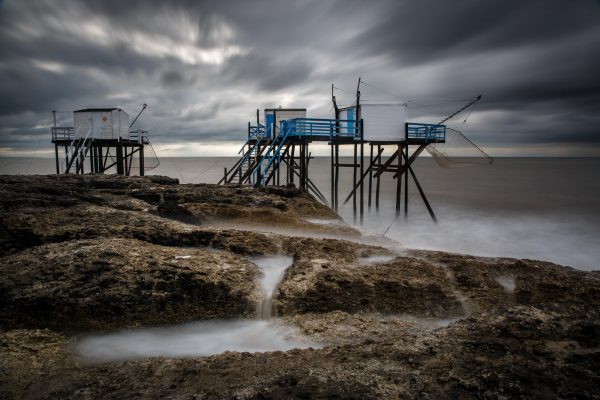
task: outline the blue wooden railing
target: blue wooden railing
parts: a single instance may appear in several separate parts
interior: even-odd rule
[[[255,139],[264,137],[265,133],[265,126],[261,124],[259,124],[255,126],[253,126],[249,124],[248,127],[248,139]]]
[[[362,139],[362,121],[353,120],[320,119],[314,118],[297,118],[286,121],[290,126],[291,129],[290,136],[299,137],[329,138],[340,137]]]
[[[445,141],[446,133],[446,125],[415,123],[406,122],[406,139],[409,140],[434,141]]]

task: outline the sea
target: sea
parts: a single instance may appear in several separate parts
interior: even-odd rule
[[[470,165],[452,168],[442,168],[432,158],[420,157],[414,164],[414,170],[439,222],[433,223],[413,181],[409,182],[409,201],[406,219],[403,208],[397,217],[395,210],[395,182],[389,173],[382,177],[379,210],[368,206],[366,184],[364,197],[365,211],[362,225],[359,217],[355,218],[351,201],[339,209],[340,216],[348,223],[362,230],[365,235],[386,237],[394,240],[403,248],[438,250],[481,256],[526,258],[547,261],[583,270],[600,270],[600,158],[495,158],[491,165]],[[223,175],[225,168],[230,168],[237,159],[229,157],[175,158],[160,158],[160,165],[145,174],[164,175],[179,179],[181,183],[217,183]],[[55,174],[54,158],[0,158],[0,174]],[[309,176],[329,200],[330,182],[330,166],[328,157],[316,157],[310,161]],[[352,169],[341,168],[339,196],[340,204],[352,188]]]

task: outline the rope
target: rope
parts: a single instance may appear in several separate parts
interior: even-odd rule
[[[199,173],[197,176],[190,180],[190,183],[192,183],[202,175],[215,166],[218,162],[222,161],[224,157],[222,157],[218,159],[208,167]]]
[[[339,88],[334,86],[334,89],[336,89],[349,94],[356,95],[356,92],[352,92]]]
[[[26,174],[29,174],[29,171],[33,160],[36,156],[37,152],[38,153],[41,142],[44,138],[40,138],[37,143],[35,151],[34,150],[33,154],[29,160],[29,162],[26,170]],[[50,121],[52,118],[52,113],[50,113],[47,123],[45,125],[48,127],[50,127]]]
[[[477,105],[477,103],[473,105],[470,109],[468,113],[463,122],[463,124],[467,124],[466,123],[471,114],[473,110]]]
[[[403,101],[407,101],[407,102],[409,101],[401,98],[401,97],[389,92],[374,86],[362,80],[361,79],[361,83],[365,84],[365,85],[370,87],[383,93],[385,93],[391,96],[401,100]]]
[[[385,90],[377,87],[362,80],[361,81],[363,84],[388,95],[409,103],[415,103],[440,102],[439,99],[432,100],[422,99],[405,99],[395,94]],[[460,102],[469,101],[469,99],[446,99],[443,103],[439,103],[441,104],[451,102]]]

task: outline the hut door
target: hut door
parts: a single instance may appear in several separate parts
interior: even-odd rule
[[[102,138],[102,117],[100,112],[93,112],[91,114],[93,122],[93,126],[92,131],[89,137]]]
[[[266,135],[272,137],[274,132],[271,129],[274,129],[274,125],[272,128],[269,127],[274,123],[275,118],[274,114],[266,114],[265,119],[266,117],[265,131]]]
[[[349,108],[347,111],[347,117],[348,121],[347,126],[347,132],[345,133],[350,133],[354,132],[354,108]]]

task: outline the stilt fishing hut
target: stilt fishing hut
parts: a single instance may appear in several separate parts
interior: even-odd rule
[[[52,142],[55,146],[56,174],[73,173],[78,174],[91,173],[96,174],[105,172],[112,169],[121,175],[131,175],[132,170],[138,170],[141,177],[146,170],[156,167],[158,160],[153,150],[154,160],[155,165],[149,166],[145,165],[144,147],[151,145],[148,135],[148,131],[143,129],[131,129],[146,107],[144,103],[142,110],[130,124],[128,113],[119,108],[87,108],[74,111],[72,126],[57,126],[56,111],[53,111],[53,125],[51,129]]]
[[[352,189],[344,200],[344,204],[352,200],[354,216],[359,215],[362,224],[366,197],[368,209],[374,204],[379,210],[381,178],[384,173],[391,173],[396,183],[396,215],[400,215],[403,200],[405,217],[408,212],[408,200],[409,179],[412,179],[432,219],[436,222],[436,216],[414,170],[413,163],[427,147],[434,147],[429,151],[435,156],[444,157],[443,146],[446,142],[448,130],[444,123],[448,118],[437,124],[407,121],[407,102],[394,102],[362,104],[359,86],[363,83],[359,78],[355,101],[351,106],[338,107],[332,84],[332,100],[335,118],[306,118],[306,109],[264,109],[264,123],[261,124],[259,109],[256,114],[256,124],[248,123],[247,140],[239,151],[240,157],[233,167],[225,170],[220,183],[250,184],[258,186],[280,185],[282,172],[285,184],[297,184],[300,190],[309,191],[324,203],[329,203],[337,213],[339,206],[340,167],[352,169]],[[324,142],[330,146],[330,196],[329,201],[309,176],[309,164],[312,157],[308,146],[314,142]],[[352,163],[340,159],[340,149],[343,145],[353,149]],[[479,100],[481,96],[452,115],[456,115]],[[365,156],[365,146],[368,146],[369,155]],[[392,150],[385,155],[386,149]]]

